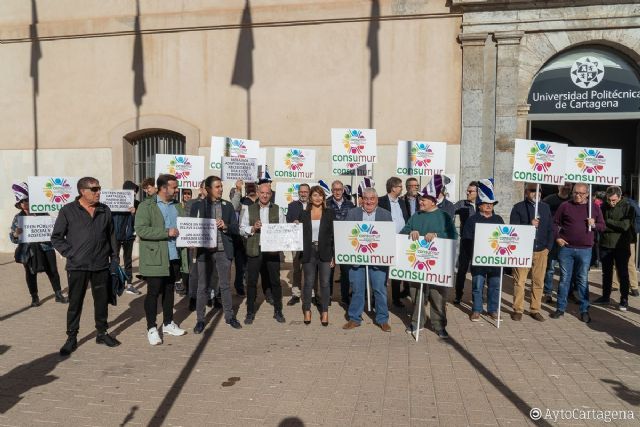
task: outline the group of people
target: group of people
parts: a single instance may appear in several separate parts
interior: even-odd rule
[[[281,276],[282,253],[261,251],[261,230],[265,224],[300,223],[303,230],[303,250],[293,254],[290,306],[302,302],[303,323],[307,325],[312,321],[312,305],[318,306],[321,325],[328,326],[335,271],[333,224],[337,221],[392,221],[398,234],[407,234],[409,239],[460,239],[454,305],[462,302],[467,272],[471,271],[471,322],[482,320],[485,284],[487,316],[496,319],[500,308],[500,268],[471,265],[477,223],[504,224],[504,220],[493,211],[497,202],[491,178],[468,183],[465,199],[453,203],[447,199],[447,177],[436,174],[422,190],[417,178],[388,178],[384,195],[379,196],[372,179],[366,178],[358,185],[356,201],[339,179],[329,185],[299,185],[298,199],[288,204],[285,211],[275,203],[270,180],[249,183],[237,182],[228,200],[223,199],[223,183],[217,175],[204,179],[195,198],[191,189],[179,191],[176,176],[164,174],[142,182],[144,198],[127,212],[114,214],[100,200],[101,186],[97,179],[85,176],[77,182],[78,198],[60,209],[49,243],[19,243],[15,260],[23,264],[33,306],[38,306],[37,272],[47,272],[58,302],[67,304],[67,339],[59,352],[66,356],[75,351],[84,296],[89,285],[93,294],[97,342],[112,347],[121,343],[107,333],[107,310],[111,289],[111,274],[118,268],[122,250],[129,294],[139,294],[132,277],[132,248],[136,237],[139,241],[139,276],[147,285],[144,304],[149,344],[162,344],[164,335],[181,336],[186,332],[173,321],[175,292],[189,298],[189,308],[196,312],[195,334],[205,330],[207,305],[222,309],[226,323],[235,329],[243,328],[234,311],[231,286],[231,266],[235,264],[234,286],[236,294],[247,297],[244,325],[252,325],[258,313],[257,286],[259,278],[265,301],[273,306],[273,319],[284,324]],[[512,319],[520,322],[524,313],[525,282],[531,274],[530,317],[542,322],[541,303],[552,303],[553,279],[556,262],[561,267],[555,312],[549,317],[562,318],[571,297],[579,304],[580,320],[590,323],[588,273],[596,234],[603,275],[603,295],[592,303],[609,304],[616,284],[620,291],[619,310],[626,310],[629,296],[639,296],[634,253],[639,207],[616,187],[608,187],[603,206],[592,204],[586,184],[560,186],[558,193],[542,199],[538,184],[525,184],[523,200],[512,207],[509,223],[536,226],[532,267],[513,269],[514,289]],[[337,265],[340,287],[340,303],[345,307],[348,319],[342,329],[349,330],[361,326],[368,277],[374,299],[375,323],[383,332],[390,332],[387,292],[388,266]],[[398,308],[404,307],[403,299],[410,296],[414,307],[408,334],[420,329],[417,300],[430,305],[429,321],[436,335],[446,339],[448,287],[425,285],[423,298],[411,283],[391,280],[391,303]],[[177,247],[178,220],[180,216],[215,219],[217,243],[213,248]],[[16,244],[22,232],[17,218],[30,214],[26,183],[13,184],[18,212],[12,224],[10,238]],[[66,258],[69,298],[62,294],[54,249]],[[162,325],[157,324],[158,299],[162,305]],[[122,188],[138,191],[137,185],[127,180]]]

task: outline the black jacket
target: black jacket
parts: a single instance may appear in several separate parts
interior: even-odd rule
[[[221,203],[222,215],[222,219],[227,227],[227,231],[223,232],[219,229],[217,231],[221,233],[225,254],[229,260],[234,258],[234,245],[233,236],[239,235],[239,226],[235,211],[230,201],[222,200]],[[205,199],[197,202],[192,205],[190,213],[190,217],[210,218],[214,218],[213,207],[209,199]],[[204,254],[209,249],[205,248],[197,248],[198,260],[204,260]]]
[[[401,198],[401,202],[405,207],[408,216],[411,217],[411,205],[413,205],[414,210],[413,208],[414,213],[418,212],[420,210],[418,202],[418,196],[417,196],[412,199],[409,199],[406,195]]]
[[[112,261],[116,262],[119,258],[115,251],[116,243],[111,211],[106,205],[98,202],[93,218],[77,200],[64,206],[60,211],[55,223],[51,238],[52,245],[63,257],[67,258],[66,270],[99,271],[109,268]]]
[[[386,195],[381,197],[378,200],[378,206],[392,213],[389,197],[390,196]],[[401,209],[405,224],[409,217],[409,212],[407,211],[407,207],[405,203],[404,203],[402,199],[398,199],[398,203]]]
[[[543,251],[545,248],[551,250],[554,242],[553,233],[553,219],[551,215],[550,207],[547,203],[540,201],[538,205],[538,212],[539,224],[536,230],[534,245],[534,252]],[[528,200],[523,200],[513,206],[510,216],[510,224],[519,225],[531,225],[531,221],[534,219],[535,209],[534,203]]]
[[[287,223],[291,223],[298,219],[300,215],[304,210],[303,203],[298,200],[288,203],[286,218]]]
[[[333,231],[334,215],[334,211],[327,207],[323,212],[320,222],[318,238],[318,254],[321,262],[330,262],[334,255],[334,235]],[[299,222],[303,224],[303,249],[301,262],[305,263],[310,261],[312,238],[312,225],[310,212],[304,209],[298,218]]]

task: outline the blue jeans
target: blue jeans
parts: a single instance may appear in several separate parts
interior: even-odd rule
[[[349,320],[360,324],[362,320],[361,316],[365,306],[366,288],[366,279],[365,266],[352,266],[349,271],[349,278],[352,290],[352,296],[348,311]],[[388,267],[369,266],[369,279],[375,300],[376,324],[388,323],[387,291],[386,287]]]
[[[500,270],[498,267],[495,271],[491,271],[484,274],[477,274],[472,276],[472,298],[473,302],[472,307],[473,312],[481,313],[483,310],[483,290],[486,276],[488,282],[487,299],[487,311],[490,313],[498,312],[500,303],[499,287],[500,281]]]
[[[580,313],[587,312],[589,307],[589,298],[588,275],[592,253],[592,248],[586,248],[582,249],[565,247],[560,248],[558,255],[560,266],[561,277],[558,290],[557,310],[562,312],[566,311],[567,302],[567,298],[572,280],[572,276],[575,275],[574,282],[580,301]]]

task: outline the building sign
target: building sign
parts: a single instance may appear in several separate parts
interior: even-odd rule
[[[556,58],[542,68],[535,78],[528,97],[530,106],[529,114],[601,113],[640,112],[640,82],[637,72],[630,62],[608,50],[596,48],[582,48],[572,50]]]

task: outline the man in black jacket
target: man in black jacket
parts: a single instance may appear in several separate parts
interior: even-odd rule
[[[513,312],[510,317],[516,321],[521,321],[524,309],[525,282],[530,271],[532,286],[531,292],[530,313],[532,318],[538,321],[545,321],[540,311],[541,307],[548,253],[554,244],[553,233],[553,221],[549,205],[544,202],[540,201],[540,195],[536,184],[529,183],[525,185],[525,199],[513,206],[510,216],[510,224],[533,225],[536,229],[533,252],[532,264],[531,268],[513,268],[513,275],[514,283]],[[535,216],[535,206],[538,200],[538,212]]]
[[[108,288],[111,284],[110,275],[110,267],[119,264],[111,212],[107,206],[99,202],[101,188],[97,179],[90,177],[83,177],[76,183],[79,195],[75,201],[63,207],[60,211],[53,229],[51,240],[54,247],[63,257],[67,258],[66,269],[68,273],[69,301],[67,316],[67,340],[60,350],[60,355],[67,356],[77,348],[77,340],[83,303],[88,284],[90,283],[94,300],[95,321],[97,333],[96,342],[111,347],[117,346],[121,343],[107,334],[108,298]]]
[[[473,242],[462,237],[465,224],[468,219],[476,213],[476,202],[478,194],[478,184],[476,180],[469,183],[466,192],[467,198],[459,201],[454,204],[454,209],[455,215],[458,215],[460,219],[460,238],[459,254],[457,262],[458,266],[456,277],[454,304],[460,304],[462,297],[467,274],[471,262],[472,254]]]
[[[286,218],[287,223],[292,223],[298,219],[302,211],[306,209],[310,192],[310,186],[305,183],[299,184],[298,193],[298,200],[292,202],[288,204]],[[302,277],[302,273],[301,252],[293,252],[292,279],[291,287],[292,297],[287,303],[288,306],[292,306],[300,301]],[[265,295],[265,299],[271,304],[273,304],[273,298],[270,291],[269,294]]]

